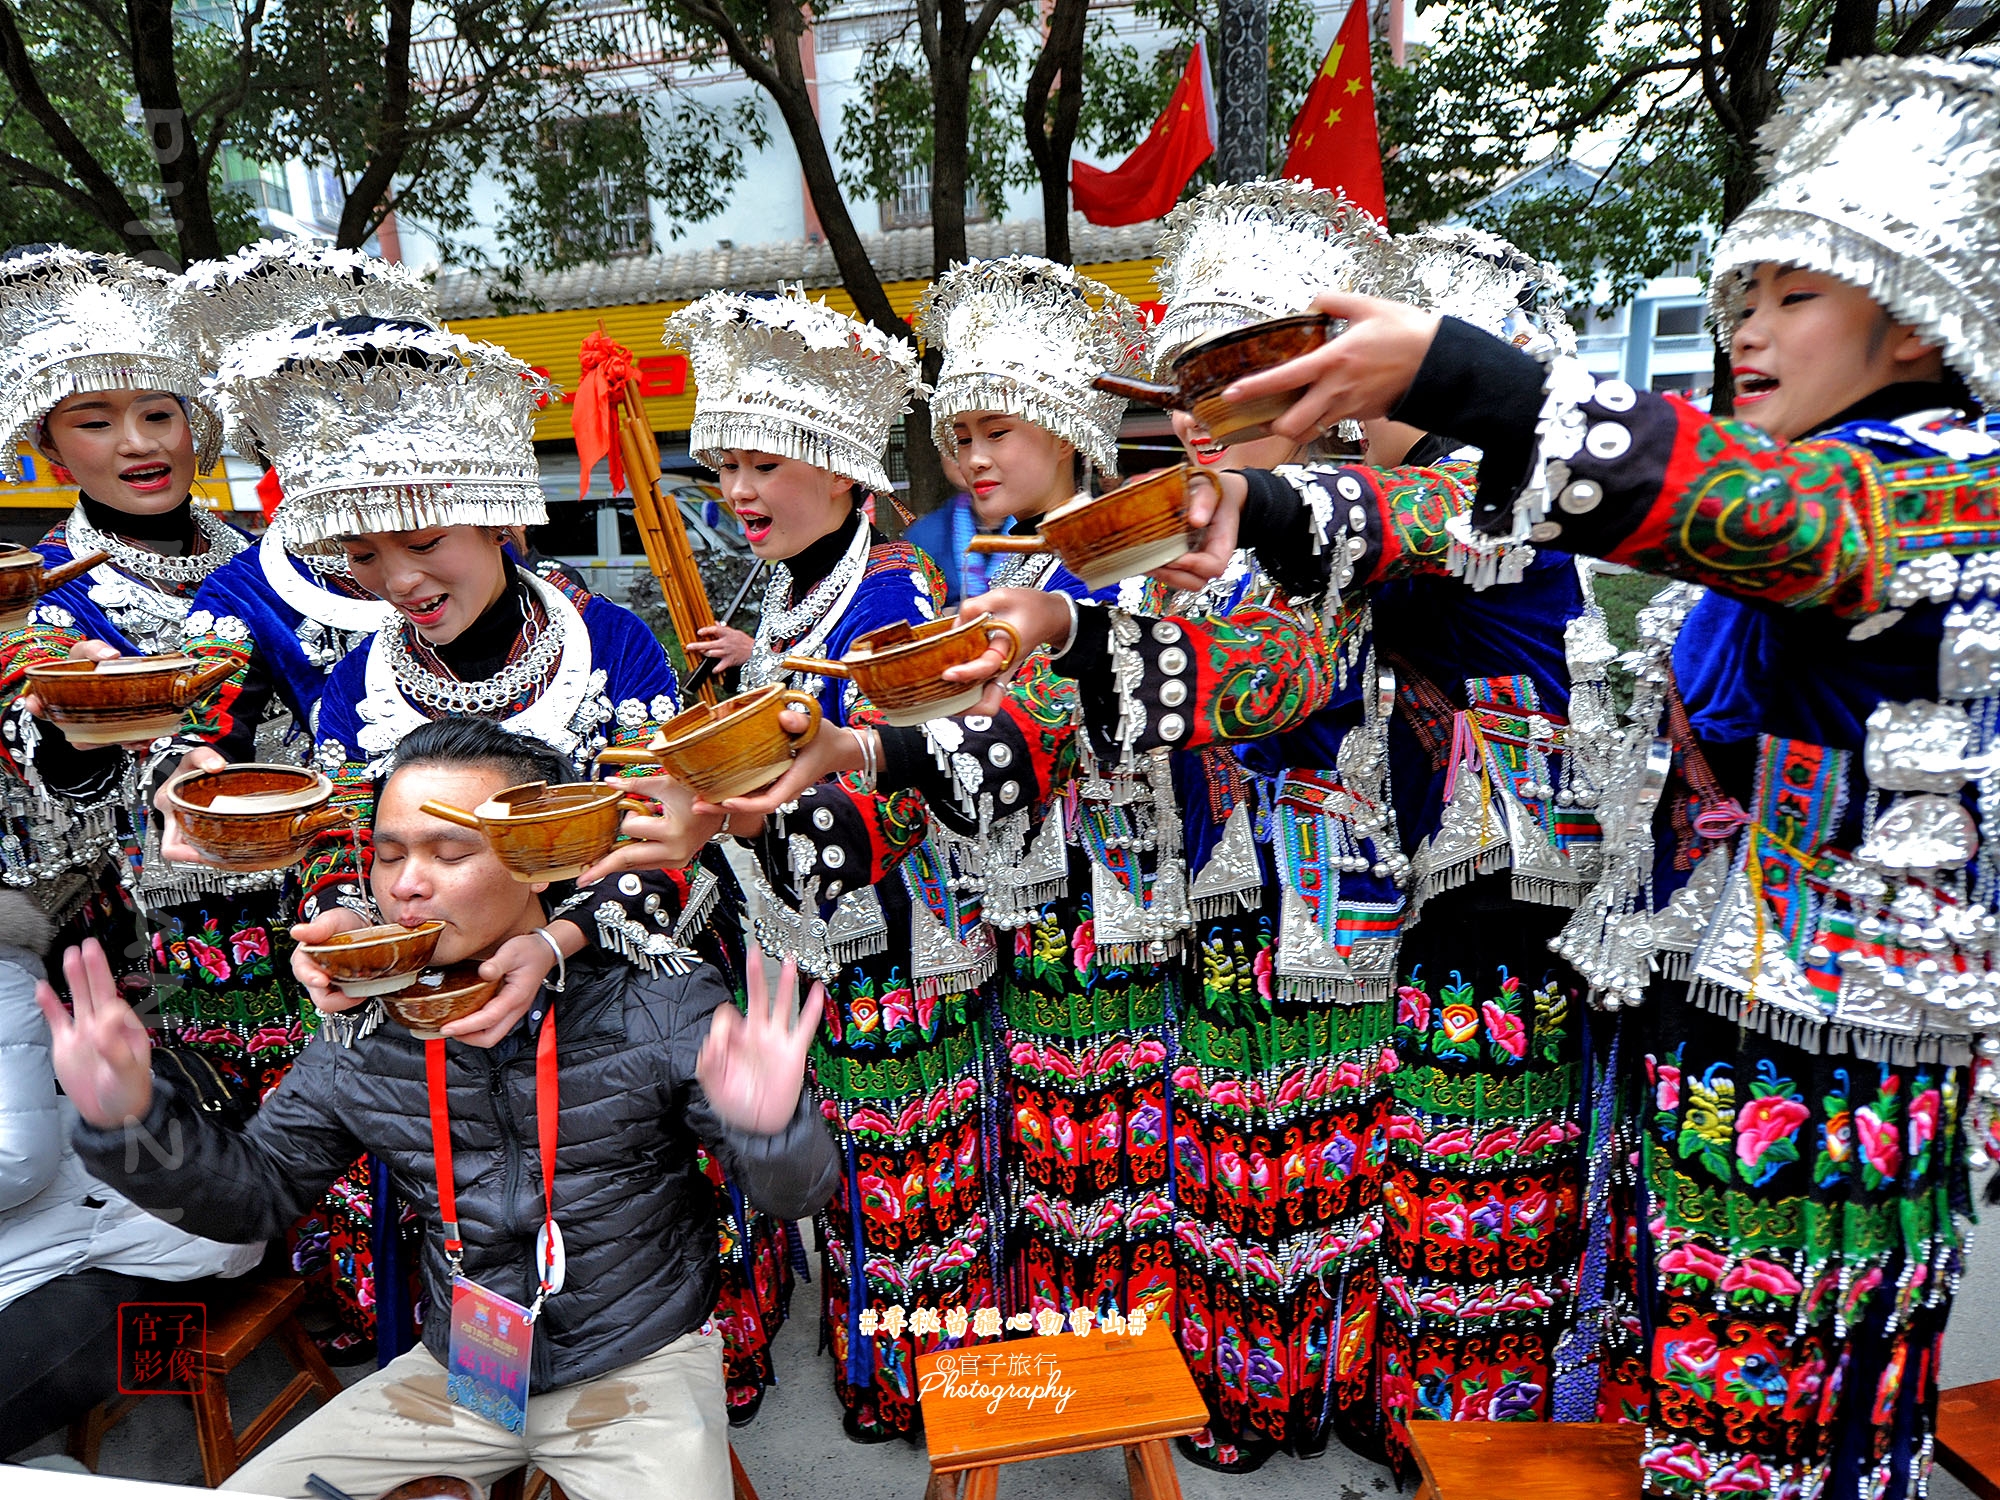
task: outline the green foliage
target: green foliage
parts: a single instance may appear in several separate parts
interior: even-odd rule
[[[838,144],[841,188],[853,196],[881,202],[895,201],[911,163],[931,161],[934,154],[932,80],[912,16],[902,29],[868,43],[855,76],[857,99],[843,106]],[[1020,100],[1039,40],[1035,6],[1022,2],[996,23],[976,58],[970,104],[966,178],[970,195],[993,212],[1004,206],[1009,188],[1033,186],[1037,175],[1027,157],[1020,122]]]
[[[1212,70],[1218,53],[1216,0],[1136,0],[1132,15],[1166,32],[1165,45],[1149,56],[1121,36],[1109,18],[1094,20],[1086,47],[1086,87],[1079,125],[1079,139],[1104,156],[1122,155],[1136,147],[1165,108],[1197,39],[1205,40]],[[1267,165],[1272,174],[1281,170],[1288,150],[1290,130],[1321,60],[1313,32],[1319,10],[1335,8],[1305,0],[1270,0],[1268,28],[1270,57],[1267,101]],[[1190,185],[1190,193],[1214,181],[1213,163],[1204,166]]]

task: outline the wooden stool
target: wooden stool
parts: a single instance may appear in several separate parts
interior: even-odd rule
[[[241,1279],[189,1285],[190,1297],[199,1296],[209,1308],[200,1386],[192,1396],[204,1481],[211,1489],[230,1476],[299,1401],[316,1392],[325,1401],[340,1395],[343,1387],[297,1319],[305,1296],[304,1282],[294,1275],[253,1275]],[[240,1434],[234,1426],[227,1384],[229,1374],[274,1335],[297,1373]],[[69,1452],[94,1472],[103,1436],[136,1406],[141,1397],[131,1396],[106,1403],[70,1426]]]
[[[918,1356],[917,1369],[931,1475],[926,1500],[994,1500],[1000,1464],[1122,1446],[1133,1500],[1181,1500],[1169,1439],[1204,1429],[1210,1417],[1167,1326],[1154,1322],[1140,1338],[1097,1333],[1008,1340]],[[992,1392],[978,1392],[978,1386],[1018,1387],[989,1414]],[[1027,1390],[1052,1388],[1055,1393],[1029,1398]]]
[[[1610,1424],[1418,1420],[1409,1424],[1410,1443],[1424,1480],[1415,1500],[1639,1500],[1643,1428],[1634,1424]]]
[[[1936,1459],[1942,1466],[1982,1500],[2000,1500],[2000,1380],[1948,1389],[1940,1393],[1935,1438]]]

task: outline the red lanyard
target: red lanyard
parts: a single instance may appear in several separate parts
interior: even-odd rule
[[[452,1150],[449,1133],[445,1043],[440,1037],[425,1042],[428,1094],[440,1212],[444,1235],[444,1249],[454,1277],[460,1273],[463,1246],[456,1215],[456,1199]],[[536,1097],[537,1142],[541,1164],[545,1206],[545,1222],[541,1246],[557,1241],[552,1212],[559,1106],[553,1005],[549,1006],[540,1030],[536,1047]],[[538,1294],[534,1309],[556,1288],[551,1284],[549,1263],[537,1253]]]

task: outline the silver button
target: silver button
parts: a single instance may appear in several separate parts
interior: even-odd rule
[[[1018,799],[1020,792],[1019,783],[1010,780],[1002,783],[999,789],[999,799],[1004,804],[1011,804]]]
[[[822,807],[814,811],[813,818],[814,826],[822,831],[830,831],[834,825],[834,815],[830,809]]]
[[[1357,559],[1367,551],[1367,542],[1362,536],[1352,536],[1348,538],[1346,550],[1350,558]]]
[[[1187,657],[1185,651],[1178,647],[1170,647],[1159,654],[1157,665],[1160,671],[1171,674],[1181,673],[1187,667]]]
[[[628,896],[636,896],[643,890],[643,883],[638,874],[628,873],[621,876],[618,883],[618,887],[621,893]]]
[[[1170,645],[1181,639],[1181,629],[1170,621],[1161,621],[1154,624],[1151,632],[1154,640],[1161,645]]]
[[[1599,485],[1589,480],[1578,480],[1563,489],[1558,499],[1559,508],[1566,513],[1573,515],[1585,514],[1595,509],[1603,500],[1603,493]]]
[[[827,881],[825,888],[825,896],[830,899],[839,896],[843,889],[843,883],[837,879]]]
[[[1177,741],[1182,738],[1186,728],[1185,720],[1178,714],[1169,713],[1160,718],[1158,728],[1162,739],[1169,741]]]
[[[995,767],[1004,767],[1010,764],[1012,759],[1010,747],[1003,743],[997,743],[988,748],[988,762]]]
[[[964,722],[966,729],[976,733],[983,733],[991,728],[992,720],[989,716],[981,715],[974,715],[966,718]]]
[[[1159,692],[1160,703],[1168,707],[1176,707],[1187,701],[1188,689],[1184,682],[1177,678],[1170,680],[1163,684]]]
[[[1531,540],[1537,542],[1550,542],[1560,537],[1563,529],[1559,523],[1545,520],[1533,526],[1529,534]]]
[[[1350,509],[1348,520],[1350,529],[1358,533],[1366,530],[1367,514],[1364,508],[1357,504]]]
[[[1602,460],[1614,460],[1623,456],[1631,446],[1631,434],[1623,425],[1613,422],[1601,422],[1590,427],[1585,440],[1586,450],[1593,456]]]
[[[845,857],[844,851],[837,845],[831,845],[822,850],[821,859],[825,866],[830,869],[838,869],[844,865]]]
[[[1359,501],[1364,493],[1360,482],[1350,474],[1342,473],[1336,481],[1336,488],[1342,497],[1352,501]]]
[[[1636,403],[1636,396],[1633,388],[1621,379],[1612,379],[1598,383],[1593,398],[1596,404],[1610,412],[1621,413],[1630,411]]]

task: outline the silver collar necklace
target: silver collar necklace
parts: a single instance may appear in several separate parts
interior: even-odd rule
[[[436,673],[417,660],[406,639],[407,626],[400,621],[388,628],[383,639],[394,680],[406,696],[432,713],[489,716],[501,712],[544,685],[563,648],[565,627],[560,616],[551,611],[545,624],[535,620],[523,598],[524,628],[528,635],[527,648],[492,677],[468,681]]]
[[[193,506],[192,517],[205,547],[181,556],[166,555],[135,546],[117,536],[99,530],[88,521],[80,501],[66,523],[65,536],[73,556],[81,557],[97,551],[107,552],[115,568],[156,584],[184,584],[200,582],[247,546],[243,537],[201,506]]]

